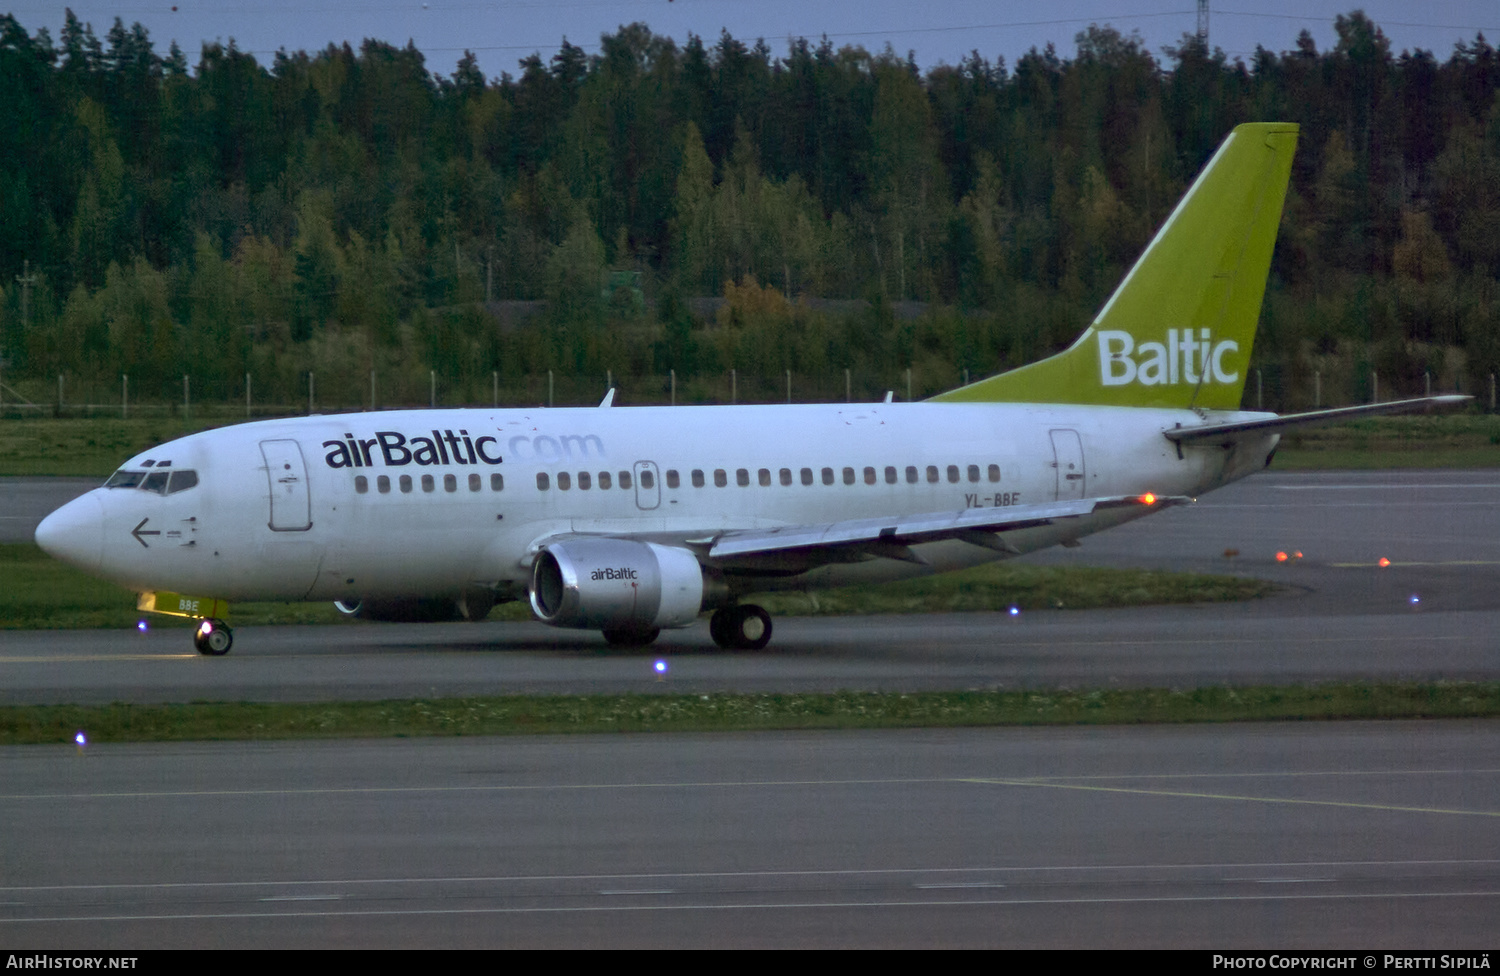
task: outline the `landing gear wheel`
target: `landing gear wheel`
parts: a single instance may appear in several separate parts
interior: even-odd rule
[[[231,629],[221,620],[207,619],[201,622],[194,635],[194,645],[200,654],[211,656],[222,656],[228,653],[232,646],[233,638]]]
[[[643,629],[604,629],[602,633],[608,645],[617,648],[636,648],[648,646],[656,640],[660,632],[659,628]]]
[[[772,625],[769,613],[761,607],[754,605],[738,605],[717,610],[710,619],[710,633],[716,644],[722,648],[736,650],[759,650],[768,645],[772,634]]]

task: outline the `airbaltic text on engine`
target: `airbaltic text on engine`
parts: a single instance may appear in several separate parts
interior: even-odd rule
[[[1135,382],[1146,386],[1200,383],[1199,371],[1203,371],[1202,382],[1235,383],[1239,381],[1239,372],[1225,372],[1223,356],[1239,351],[1239,344],[1231,339],[1214,343],[1209,329],[1203,328],[1195,342],[1191,329],[1168,329],[1166,343],[1142,342],[1138,348],[1129,332],[1117,330],[1102,330],[1097,333],[1101,383],[1106,386],[1118,386]]]
[[[635,569],[625,566],[617,568],[606,567],[593,570],[590,577],[591,580],[638,580],[638,573]]]

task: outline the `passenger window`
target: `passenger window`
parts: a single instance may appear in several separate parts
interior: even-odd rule
[[[1001,479],[1000,467],[996,464],[990,464],[988,467],[988,480],[991,482],[999,482]]]
[[[390,489],[390,481],[389,477],[385,475],[377,476],[377,489],[379,493],[384,494],[389,493]]]
[[[812,469],[804,467],[800,469],[800,475],[801,483],[805,486],[811,486],[814,482]]]
[[[938,483],[940,479],[938,468],[932,465],[926,466],[926,479],[928,483]]]
[[[761,487],[769,487],[772,483],[770,469],[758,469],[758,482]]]
[[[976,483],[980,481],[980,469],[978,465],[967,465],[967,475],[969,482]]]
[[[872,485],[876,484],[876,471],[874,467],[866,466],[863,470],[864,481],[866,485]]]
[[[536,482],[538,490],[546,491],[550,487],[548,474],[545,472],[538,472],[536,476]]]
[[[960,473],[957,465],[947,465],[947,480],[951,483],[957,483],[960,478]]]
[[[723,487],[727,486],[727,475],[725,469],[715,469],[714,474],[714,483],[716,487]]]
[[[905,471],[905,479],[908,484],[915,484],[919,481],[918,474],[918,469],[914,466],[906,466]]]
[[[667,488],[676,489],[680,487],[680,477],[677,469],[668,469],[665,475]]]
[[[198,477],[195,470],[188,469],[172,471],[169,483],[168,494],[172,494],[195,487],[198,483]],[[365,480],[362,476],[358,480]],[[367,488],[359,490],[364,492]]]
[[[612,484],[611,474],[607,471],[602,471],[598,473],[598,485],[601,490],[607,490],[611,488]]]
[[[750,482],[749,473],[747,469],[741,468],[736,470],[736,482],[739,487],[747,487]]]
[[[429,474],[425,474],[421,476],[421,482],[422,490],[429,493],[435,491],[435,482],[433,476]]]
[[[651,490],[654,486],[654,476],[651,470],[647,469],[640,470],[640,485],[642,489]]]
[[[571,475],[567,472],[559,472],[556,477],[557,486],[559,490],[569,490],[571,487]]]
[[[587,490],[591,488],[592,482],[590,473],[586,471],[578,472],[577,479],[578,486],[580,490]]]
[[[457,491],[457,480],[455,474],[444,474],[444,490],[451,493]]]
[[[499,473],[492,473],[490,477],[490,486],[492,491],[497,492],[503,490],[504,484],[503,479],[503,475]]]
[[[467,480],[468,484],[468,488],[470,492],[479,492],[482,488],[482,479],[480,475],[476,473],[470,473]]]
[[[402,493],[410,493],[413,489],[412,476],[403,474],[399,479],[399,486]]]
[[[834,485],[834,473],[832,467],[825,467],[821,469],[821,480],[824,485]]]
[[[632,488],[633,483],[632,474],[628,471],[619,471],[618,478],[619,487],[623,490],[628,490]]]
[[[691,480],[693,487],[698,488],[704,487],[704,472],[700,469],[694,469],[691,473]]]
[[[886,484],[897,484],[898,478],[897,469],[893,466],[886,466],[884,470]]]
[[[845,485],[853,485],[855,482],[855,470],[851,467],[844,467],[842,472],[843,476],[843,481]]]
[[[793,483],[792,473],[790,469],[786,468],[780,468],[779,473],[780,484],[783,486],[791,486]]]
[[[368,492],[368,481],[365,476],[360,475],[355,477],[355,489],[358,494],[364,494]]]

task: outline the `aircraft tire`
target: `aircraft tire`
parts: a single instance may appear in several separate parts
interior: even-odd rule
[[[744,605],[739,608],[740,612],[736,618],[734,631],[738,648],[746,650],[760,650],[767,646],[772,636],[772,624],[769,612],[756,605]]]
[[[716,645],[723,649],[732,649],[732,638],[726,625],[728,618],[733,612],[735,608],[721,608],[711,615],[709,624],[710,634]]]
[[[747,604],[724,608],[714,613],[710,620],[710,633],[716,644],[725,650],[759,650],[768,645],[772,632],[772,625],[769,613],[759,606]]]
[[[208,656],[222,656],[227,654],[232,647],[233,639],[232,630],[221,620],[209,620],[210,630],[205,634],[201,628],[195,632],[194,644],[199,653]]]
[[[660,632],[659,628],[652,628],[644,630],[628,629],[606,629],[602,631],[604,637],[609,647],[622,648],[633,648],[646,647],[656,640]]]

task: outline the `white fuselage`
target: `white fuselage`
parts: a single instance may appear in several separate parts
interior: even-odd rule
[[[143,452],[120,470],[196,472],[195,485],[172,493],[103,487],[71,503],[52,519],[50,542],[72,562],[133,589],[191,592],[232,600],[338,600],[455,594],[479,585],[511,597],[522,595],[538,544],[557,536],[608,535],[696,545],[729,531],[1131,494],[1196,495],[1263,467],[1276,435],[1236,447],[1178,448],[1161,435],[1165,428],[1202,424],[1204,417],[1186,410],[1006,404],[849,404],[845,405],[435,410],[363,413],[265,421],[195,434]],[[959,568],[999,557],[993,550],[950,539],[917,547],[925,563],[869,558],[739,582],[740,591],[835,585]],[[1010,542],[1024,552],[1070,540],[1145,513],[1134,507],[1009,533]]]

